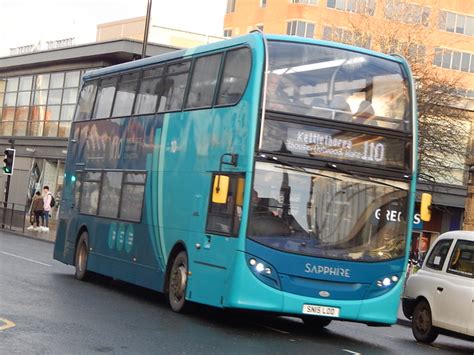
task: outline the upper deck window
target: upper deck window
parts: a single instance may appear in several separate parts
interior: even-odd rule
[[[220,65],[222,54],[217,54],[214,55],[197,58],[194,65],[193,73],[186,105],[186,108],[190,108],[207,107],[211,106],[214,96]]]
[[[410,101],[407,81],[400,65],[392,61],[356,52],[315,45],[270,41],[269,46],[269,67],[267,93],[267,109],[271,110],[321,118],[400,130],[409,130],[411,121]]]
[[[97,83],[98,82],[94,81],[87,84],[82,88],[79,99],[78,106],[74,120],[77,121],[82,121],[90,119],[94,103],[97,87]]]
[[[241,49],[232,50],[226,53],[224,68],[220,85],[216,105],[228,105],[237,103],[240,99],[247,85],[250,73],[251,61],[251,54],[249,48],[239,48]]]
[[[136,73],[126,74],[121,76],[120,79],[119,84],[116,95],[112,117],[127,116],[131,114],[133,105],[134,103],[136,88],[138,80],[138,72],[134,72]]]
[[[184,96],[186,88],[190,66],[190,61],[169,65],[166,71],[166,75],[164,82],[163,93],[160,99],[158,112],[176,111],[181,109],[183,105]]]
[[[102,80],[99,86],[95,105],[93,114],[93,118],[109,118],[111,113],[112,106],[116,88],[117,77],[113,77],[109,78],[103,79]]]
[[[162,83],[163,67],[151,68],[153,69],[144,70],[143,75],[139,89],[137,95],[135,107],[134,114],[145,114],[154,113],[156,109],[158,101],[159,95],[159,90]]]

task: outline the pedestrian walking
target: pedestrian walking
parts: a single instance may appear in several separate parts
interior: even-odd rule
[[[43,206],[44,213],[44,220],[45,222],[42,231],[48,232],[49,230],[49,219],[51,210],[54,205],[55,204],[51,202],[55,200],[52,194],[49,190],[49,186],[44,186],[43,189],[43,193],[44,207]]]
[[[44,224],[44,200],[39,191],[37,191],[33,199],[32,204],[32,210],[34,215],[35,221],[36,226],[32,226],[28,227],[28,231],[29,230],[41,231]],[[40,217],[41,219],[41,226],[40,223]]]

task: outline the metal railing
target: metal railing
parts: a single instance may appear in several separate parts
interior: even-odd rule
[[[1,229],[5,229],[24,232],[25,230],[26,218],[28,214],[28,210],[26,205],[15,203],[7,202],[9,203],[0,202],[0,225]]]

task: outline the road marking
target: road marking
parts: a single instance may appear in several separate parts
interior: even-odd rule
[[[279,329],[264,325],[260,325],[263,326],[263,327],[268,329],[270,330],[284,334],[289,334],[291,333],[280,329]]]
[[[0,331],[2,331],[16,326],[16,324],[6,319],[2,318],[0,318],[0,324],[1,324],[2,321],[5,324],[0,326]]]
[[[52,267],[52,265],[44,263],[34,260],[20,256],[13,254],[2,251],[0,251],[0,253],[17,258],[28,261],[39,264],[44,266],[51,267]]]
[[[342,349],[342,351],[347,352],[351,354],[357,355],[361,355],[361,353],[352,351],[347,349]]]
[[[274,328],[270,326],[256,322],[252,322],[252,321],[248,323],[250,323],[255,325],[261,327],[277,332],[284,334],[289,334],[291,333],[277,328]]]

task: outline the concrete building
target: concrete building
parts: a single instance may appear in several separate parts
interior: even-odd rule
[[[40,190],[42,186],[49,185],[57,200],[60,201],[64,172],[64,166],[71,124],[73,117],[82,75],[86,71],[134,60],[140,58],[142,50],[142,43],[134,40],[116,40],[110,41],[29,53],[0,58],[0,152],[10,146],[9,140],[14,139],[16,153],[13,175],[11,181],[8,207],[20,211],[28,210],[31,197],[35,190]],[[148,44],[147,55],[156,55],[178,49],[170,46]],[[3,201],[6,176],[0,173],[0,201]],[[21,221],[17,220],[14,226],[21,227]]]
[[[153,24],[153,19],[151,19],[148,40],[150,42],[181,48],[189,48],[205,44],[219,41],[224,39],[224,37],[213,36],[204,34],[163,27]],[[139,17],[106,23],[97,25],[97,31],[96,40],[99,42],[120,39],[129,39],[143,41],[146,17]]]
[[[375,39],[381,29],[392,31],[399,30],[407,32],[416,29],[416,33],[409,33],[411,38],[417,38],[418,43],[414,43],[412,50],[433,66],[433,70],[445,75],[460,78],[458,92],[462,99],[461,107],[474,119],[474,1],[444,0],[412,0],[408,1],[392,0],[228,0],[227,11],[224,22],[224,36],[229,37],[241,35],[257,28],[267,33],[284,34],[337,41],[391,53],[399,51],[404,45],[401,39],[385,46]],[[474,165],[474,161],[468,161],[450,171],[452,180],[435,184],[419,184],[419,190],[431,192],[434,196],[435,207],[431,223],[415,223],[414,241],[424,250],[440,232],[462,228],[467,191],[468,167]],[[474,198],[472,204],[472,221],[474,227]],[[358,33],[356,28],[366,28]],[[471,194],[474,196],[474,186]]]

